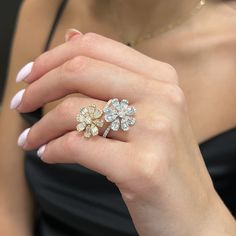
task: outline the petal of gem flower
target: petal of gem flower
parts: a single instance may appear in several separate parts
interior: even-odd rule
[[[118,114],[117,110],[113,108],[114,109],[110,108],[107,108],[104,113],[105,113],[105,120],[108,122],[112,122],[117,118]]]
[[[120,102],[120,107],[122,111],[124,109],[125,111],[128,107],[128,103],[129,104],[128,100],[124,99]]]
[[[134,107],[128,107],[126,111],[126,115],[131,116],[135,114],[136,110]]]
[[[129,129],[129,127],[134,125],[136,121],[136,120],[135,118],[130,116],[127,116],[121,120],[121,129],[125,131]]]
[[[88,112],[91,114],[89,115],[93,115],[95,111],[96,107],[95,105],[92,105],[88,107]]]
[[[111,102],[113,106],[117,109],[119,109],[120,104],[118,99],[116,98],[114,99],[112,99]]]
[[[100,109],[95,109],[95,110],[93,114],[95,119],[100,118],[102,115],[102,111],[98,110]]]
[[[118,131],[120,127],[120,120],[118,117],[116,120],[112,122],[111,127],[112,130],[114,131]]]
[[[81,132],[82,131],[86,128],[86,123],[82,122],[78,124],[77,127],[77,131]]]
[[[96,127],[93,123],[90,128],[91,135],[94,136],[98,135],[99,131],[97,127],[97,125]]]
[[[84,118],[85,118],[83,115],[79,114],[76,116],[76,120],[79,122],[84,122]]]
[[[85,130],[84,135],[84,137],[89,138],[90,138],[92,134],[91,133],[91,129],[90,125],[88,125]]]
[[[129,126],[127,122],[123,122],[122,124],[121,122],[121,129],[124,131],[128,131],[129,130]]]

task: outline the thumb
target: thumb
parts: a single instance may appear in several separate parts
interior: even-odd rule
[[[69,41],[74,37],[80,35],[81,35],[83,34],[79,31],[75,29],[71,29],[73,28],[69,29],[68,29],[65,35],[65,42]]]

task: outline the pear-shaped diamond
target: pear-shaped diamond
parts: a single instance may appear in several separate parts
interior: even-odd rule
[[[136,113],[136,109],[133,107],[128,107],[126,111],[126,114],[130,116],[134,115]]]
[[[118,131],[120,127],[120,121],[118,117],[116,120],[112,122],[111,127],[112,130],[114,131]]]
[[[102,112],[98,109],[95,109],[94,114],[93,115],[95,119],[100,118],[102,116]]]
[[[108,122],[112,122],[116,119],[118,115],[116,114],[109,114],[105,115],[105,120]]]

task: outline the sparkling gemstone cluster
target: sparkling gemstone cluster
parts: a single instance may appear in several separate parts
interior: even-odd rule
[[[133,126],[137,120],[132,116],[136,114],[136,110],[134,107],[130,106],[128,100],[124,99],[120,101],[116,98],[109,100],[107,104],[104,108],[103,111],[105,115],[104,117],[105,121],[111,123],[110,128],[114,131],[119,131],[117,130],[121,129],[124,131],[128,131],[130,126]]]
[[[91,136],[95,136],[99,134],[99,130],[98,127],[102,127],[104,123],[104,122],[101,118],[103,114],[102,111],[97,108],[96,105],[92,105],[88,107],[84,107],[80,109],[80,113],[76,116],[76,120],[79,122],[76,128],[78,132],[80,132],[84,131],[84,135],[86,138],[90,138]]]

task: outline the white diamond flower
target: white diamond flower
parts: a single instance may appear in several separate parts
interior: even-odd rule
[[[134,107],[130,106],[128,100],[124,99],[120,101],[116,98],[114,99],[109,100],[103,111],[105,115],[104,117],[105,121],[111,123],[110,128],[114,131],[119,131],[117,130],[121,129],[124,131],[128,131],[130,126],[133,126],[137,120],[132,116],[136,114],[136,110]]]

